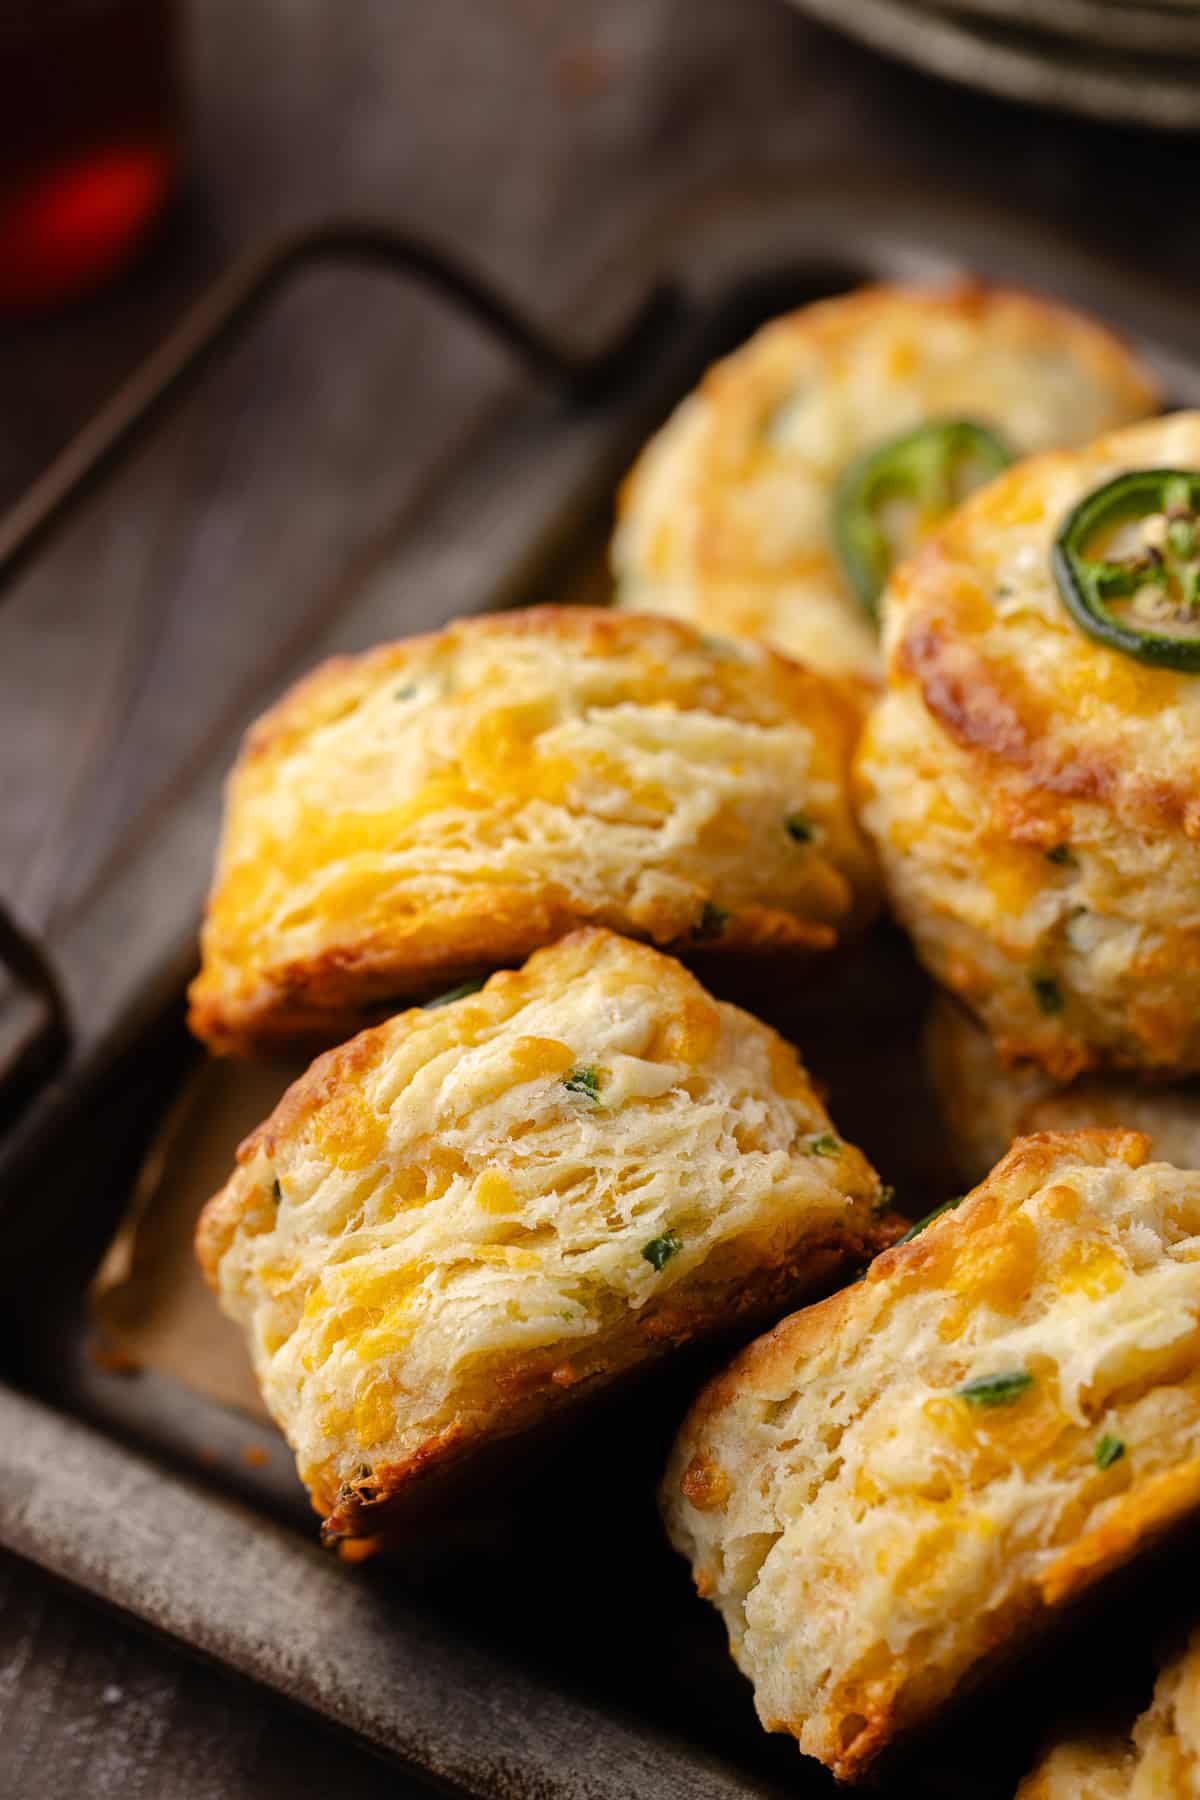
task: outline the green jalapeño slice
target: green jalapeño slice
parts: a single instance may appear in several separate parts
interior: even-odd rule
[[[833,534],[836,550],[857,598],[871,618],[877,618],[880,596],[894,562],[909,552],[926,532],[973,490],[1007,467],[1013,456],[1002,439],[986,427],[968,420],[935,421],[889,440],[848,465],[838,482],[833,501]]]
[[[1053,547],[1052,568],[1063,603],[1077,624],[1096,640],[1148,664],[1186,672],[1200,672],[1200,470],[1144,469],[1122,474],[1087,495],[1064,520]]]

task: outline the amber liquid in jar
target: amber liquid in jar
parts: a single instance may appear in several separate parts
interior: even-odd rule
[[[160,211],[172,186],[177,160],[176,24],[172,0],[0,0],[0,307],[26,310],[62,301],[100,282],[124,264]]]

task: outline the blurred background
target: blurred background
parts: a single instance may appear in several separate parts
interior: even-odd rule
[[[847,191],[846,240],[853,243],[853,180],[885,185],[899,212],[915,196],[1008,209],[1182,298],[1200,298],[1200,246],[1193,228],[1198,162],[1200,9],[1168,0],[813,1],[808,13],[779,0],[228,0],[5,0],[0,30],[0,508],[10,508],[214,277],[274,233],[347,212],[401,222],[461,255],[536,318],[568,331],[599,273],[676,212],[726,183],[789,185],[797,204]],[[349,569],[414,509],[487,415],[524,379],[503,354],[426,291],[341,270],[298,283],[6,590],[0,616],[0,893],[33,928],[53,923],[204,737],[263,650],[336,605]],[[397,1795],[406,1784],[355,1750],[6,1562],[0,1576],[0,1790],[79,1796]]]

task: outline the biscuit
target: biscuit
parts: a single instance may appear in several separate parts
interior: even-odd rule
[[[1142,662],[1085,634],[1063,603],[1050,560],[1059,527],[1080,500],[1122,472],[1159,465],[1200,466],[1200,413],[1182,413],[1136,425],[1081,450],[1031,457],[973,496],[891,581],[886,606],[887,691],[864,731],[857,767],[863,816],[881,854],[891,898],[928,969],[982,1020],[1006,1063],[1030,1059],[1062,1083],[1091,1068],[1135,1069],[1162,1079],[1200,1071],[1200,678]]]
[[[1005,1068],[986,1034],[960,1004],[941,994],[930,1012],[926,1027],[926,1052],[931,1083],[959,1178],[973,1185],[1000,1159],[1015,1138],[1033,1133],[1097,1127],[1133,1129],[1147,1134],[1156,1157],[1184,1168],[1200,1168],[1200,1082],[1159,1088],[1116,1077],[1084,1077],[1063,1089],[1035,1067]]]
[[[1151,376],[1112,334],[1071,309],[1020,293],[972,282],[939,288],[871,287],[800,309],[765,326],[739,350],[714,366],[643,452],[623,487],[611,558],[621,603],[691,619],[707,629],[767,639],[820,671],[875,677],[881,668],[875,626],[845,576],[831,525],[837,483],[850,464],[883,443],[931,422],[962,418],[989,427],[1018,455],[1060,444],[1079,443],[1157,409],[1158,395]]]
[[[681,1430],[664,1483],[664,1512],[673,1543],[690,1559],[698,1590],[718,1605],[765,1726],[788,1733],[843,1780],[861,1776],[884,1748],[932,1718],[954,1694],[1019,1648],[1074,1598],[1200,1504],[1200,1174],[1146,1161],[1149,1145],[1140,1134],[1096,1131],[1024,1138],[969,1197],[875,1260],[862,1281],[786,1320],[743,1352],[701,1395]]]
[[[1200,1634],[1194,1635],[1187,1649],[1161,1671],[1150,1706],[1137,1720],[1128,1739],[1109,1734],[1066,1739],[1055,1745],[1019,1788],[1016,1800],[1194,1800],[1200,1792]]]
[[[202,969],[191,990],[191,1027],[217,1051],[327,1046],[392,1008],[397,998],[419,997],[525,956],[582,924],[597,924],[678,948],[809,953],[858,928],[876,906],[876,867],[849,804],[848,768],[858,714],[837,685],[755,645],[712,644],[686,624],[595,609],[548,607],[482,618],[323,665],[252,728],[229,782],[222,847],[202,938]]]
[[[861,1154],[837,1136],[791,1046],[746,1013],[713,999],[677,961],[595,927],[575,933],[463,999],[401,1014],[319,1059],[239,1152],[238,1170],[201,1216],[197,1255],[225,1310],[244,1327],[265,1403],[295,1449],[299,1470],[332,1541],[380,1538],[493,1460],[520,1461],[513,1438],[570,1412],[596,1392],[696,1339],[751,1329],[896,1234],[879,1181]]]

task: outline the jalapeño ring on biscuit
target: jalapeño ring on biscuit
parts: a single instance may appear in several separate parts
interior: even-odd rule
[[[1054,545],[1054,573],[1064,604],[1079,625],[1100,642],[1146,663],[1188,673],[1200,673],[1200,521],[1197,517],[1200,470],[1142,469],[1119,475],[1083,499],[1065,519]],[[1141,527],[1141,537],[1123,554],[1094,554],[1094,545],[1132,524]]]
[[[876,680],[881,670],[876,617],[884,576],[970,488],[998,473],[1007,459],[1060,444],[1079,443],[1157,409],[1156,383],[1120,340],[1081,313],[1032,295],[968,280],[941,287],[874,286],[823,300],[766,324],[738,350],[713,366],[642,452],[622,489],[611,555],[620,604],[689,619],[707,631],[766,639],[821,671]]]
[[[866,453],[841,475],[834,497],[833,534],[842,565],[866,613],[877,619],[880,597],[898,554],[894,530],[889,532],[886,515],[900,501],[917,514],[917,530],[940,520],[971,490],[1013,461],[1010,450],[995,432],[968,420],[937,421],[903,434]]]

